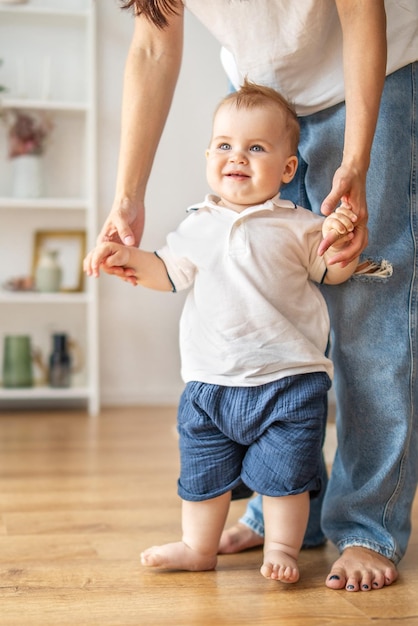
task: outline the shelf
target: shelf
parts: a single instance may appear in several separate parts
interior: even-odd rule
[[[13,209],[26,210],[40,210],[44,209],[49,210],[87,210],[88,201],[83,198],[38,198],[30,199],[26,198],[0,197],[0,209],[4,209],[9,210]]]
[[[84,113],[88,111],[89,107],[87,103],[81,102],[36,99],[14,98],[1,97],[0,100],[0,107],[5,110],[11,109],[28,110],[35,110],[68,113]]]
[[[52,388],[44,386],[36,386],[29,388],[6,388],[0,387],[0,400],[37,400],[60,399],[87,399],[90,392],[89,388],[85,387],[56,388]]]
[[[0,7],[0,13],[12,14],[14,16],[24,15],[31,16],[35,16],[37,15],[45,17],[45,16],[65,18],[87,18],[90,14],[88,10],[77,10],[62,8],[51,8],[47,6],[36,6],[29,4],[12,4],[8,5],[2,4]]]
[[[0,291],[0,303],[3,304],[78,304],[89,303],[93,297],[88,292],[58,293],[48,293],[26,292],[16,292]]]

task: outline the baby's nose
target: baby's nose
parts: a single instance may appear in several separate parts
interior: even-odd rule
[[[232,162],[239,163],[243,163],[247,162],[247,158],[244,151],[242,150],[236,149],[231,152],[230,159]]]

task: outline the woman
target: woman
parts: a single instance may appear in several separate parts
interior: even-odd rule
[[[128,245],[139,244],[144,224],[144,196],[156,149],[169,111],[181,63],[185,6],[215,35],[224,48],[224,66],[235,88],[244,78],[276,88],[295,104],[301,125],[300,164],[296,178],[281,195],[326,216],[345,200],[359,217],[354,239],[339,259],[348,262],[364,249],[365,272],[325,294],[330,312],[337,407],[338,450],[322,506],[322,529],[341,551],[326,580],[327,587],[352,591],[378,589],[397,580],[396,566],[406,550],[410,532],[410,513],[417,482],[417,393],[415,356],[418,352],[416,329],[417,312],[415,279],[417,223],[416,187],[417,139],[416,107],[418,15],[417,0],[405,0],[401,5],[394,0],[299,0],[296,4],[280,0],[210,0],[130,0],[122,3],[136,12],[134,33],[126,64],[123,100],[121,146],[114,204],[98,240],[117,239]],[[221,543],[221,551],[234,551],[262,542],[262,515],[255,502],[242,521]],[[319,505],[313,506],[306,545],[319,545],[324,539],[319,523]],[[370,243],[367,247],[367,206]]]

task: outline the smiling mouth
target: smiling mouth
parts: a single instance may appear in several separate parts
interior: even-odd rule
[[[250,177],[242,172],[231,172],[225,175],[228,177],[241,179],[245,178],[249,178]]]

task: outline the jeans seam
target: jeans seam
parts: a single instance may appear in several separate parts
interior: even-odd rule
[[[417,199],[417,182],[416,178],[417,166],[417,145],[416,141],[417,133],[417,88],[416,79],[418,62],[411,64],[412,105],[411,122],[411,170],[410,193],[410,225],[414,248],[414,260],[408,304],[409,316],[409,339],[410,353],[409,400],[410,409],[407,434],[405,439],[406,443],[399,465],[399,473],[397,482],[392,495],[387,502],[383,512],[383,526],[387,529],[387,522],[396,504],[398,495],[405,480],[407,459],[410,448],[414,416],[414,390],[416,378],[416,333],[417,325],[416,314],[418,301],[417,294],[418,287],[417,282],[417,222],[418,218],[416,209]],[[393,555],[400,554],[396,544],[393,548]],[[389,556],[395,563],[400,560],[399,556]],[[387,556],[385,549],[377,551]]]

